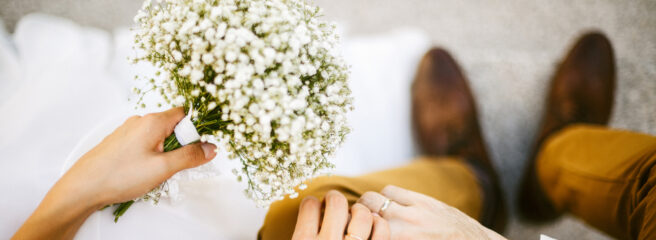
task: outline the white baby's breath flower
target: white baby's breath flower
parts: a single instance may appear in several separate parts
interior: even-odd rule
[[[293,188],[306,189],[306,185],[302,183],[333,166],[327,160],[335,151],[349,131],[344,117],[351,108],[350,91],[347,84],[348,68],[336,50],[338,40],[334,25],[318,18],[322,11],[302,0],[162,0],[155,2],[146,1],[135,18],[138,25],[136,33],[136,45],[145,54],[133,60],[149,62],[160,69],[161,74],[140,79],[154,79],[148,86],[137,89],[137,93],[157,92],[172,106],[193,107],[192,116],[203,141],[215,141],[221,144],[220,148],[228,150],[229,156],[242,161],[242,168],[232,170],[237,178],[249,183],[245,193],[259,205],[264,206],[287,195],[291,198],[299,196]],[[166,188],[160,187],[147,194],[147,200],[166,195]]]

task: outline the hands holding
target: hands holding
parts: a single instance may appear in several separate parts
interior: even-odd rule
[[[164,112],[132,117],[127,120],[99,144],[80,158],[50,190],[35,211],[13,237],[15,239],[59,239],[72,238],[89,215],[106,205],[131,200],[141,196],[160,184],[178,171],[204,164],[215,157],[215,146],[208,143],[191,144],[170,152],[163,153],[163,142],[173,131],[175,126],[184,116],[183,108],[175,108]]]
[[[381,193],[373,192],[366,192],[350,209],[350,218],[347,200],[342,194],[336,191],[329,191],[325,198],[325,213],[321,216],[321,204],[315,197],[307,197],[301,203],[293,240],[308,239],[343,239],[347,240],[384,239],[506,239],[495,232],[484,227],[480,223],[455,208],[428,196],[391,185],[384,188]]]

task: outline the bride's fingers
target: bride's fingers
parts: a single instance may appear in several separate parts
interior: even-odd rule
[[[149,125],[149,129],[152,129],[151,134],[154,140],[158,142],[167,137],[173,133],[175,127],[181,119],[183,119],[185,115],[184,111],[182,107],[176,107],[163,112],[155,113],[151,113],[146,115],[142,117],[142,120],[147,122]]]
[[[342,194],[335,190],[331,190],[326,194],[325,199],[325,210],[323,220],[321,227],[321,232],[319,233],[320,239],[339,239],[343,238],[344,233],[348,218],[348,203],[346,197]]]
[[[172,175],[173,174],[184,169],[195,167],[203,164],[211,160],[216,156],[216,151],[215,153],[216,146],[210,143],[194,143],[169,152],[159,153],[159,154],[166,164],[158,164],[163,165],[168,174]]]
[[[351,208],[351,214],[352,216],[348,226],[347,234],[353,238],[368,239],[371,233],[373,222],[373,216],[370,210],[365,206],[359,203],[355,203]],[[349,238],[345,238],[346,240],[350,240]]]
[[[372,235],[371,240],[389,240],[391,235],[391,234],[388,222],[377,214],[373,214],[373,224]]]
[[[299,208],[299,212],[295,228],[292,239],[296,240],[307,239],[314,239],[318,235],[320,219],[321,211],[321,205],[319,201],[314,197],[309,196],[303,199]]]
[[[396,216],[400,214],[404,211],[406,207],[399,204],[393,201],[390,201],[386,209],[380,211],[388,198],[385,197],[379,193],[375,192],[365,192],[360,198],[357,202],[362,204],[369,208],[373,213],[377,213],[386,219],[389,219]]]

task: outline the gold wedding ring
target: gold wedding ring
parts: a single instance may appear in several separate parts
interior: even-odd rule
[[[391,202],[391,200],[386,198],[382,206],[378,212],[378,214],[382,215],[382,214],[389,206]]]
[[[355,240],[364,240],[364,239],[360,237],[349,233],[349,234],[346,235],[346,240],[354,239]]]

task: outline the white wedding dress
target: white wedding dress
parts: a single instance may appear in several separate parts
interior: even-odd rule
[[[0,220],[0,238],[8,239],[29,215],[65,169],[130,115],[160,110],[158,109],[134,110],[134,103],[128,101],[135,73],[145,73],[154,71],[147,65],[130,65],[126,58],[135,52],[131,49],[132,39],[128,29],[117,29],[111,33],[96,29],[83,27],[64,19],[32,13],[19,22],[13,36],[0,29],[0,147],[0,212],[4,215]],[[419,59],[429,46],[429,40],[420,30],[403,29],[376,36],[361,37],[343,36],[344,54],[352,69],[350,82],[355,100],[355,109],[349,117],[353,132],[334,158],[337,174],[354,175],[401,165],[410,160],[414,155],[410,126],[410,84]],[[94,213],[82,227],[76,238],[81,239],[254,239],[267,210],[258,208],[242,194],[243,188],[228,171],[237,161],[226,160],[225,154],[220,154],[211,164],[204,167],[217,169],[215,176],[199,180],[185,180],[199,174],[193,171],[180,176],[178,201],[164,200],[157,206],[142,202],[135,205],[115,224],[110,209]]]

